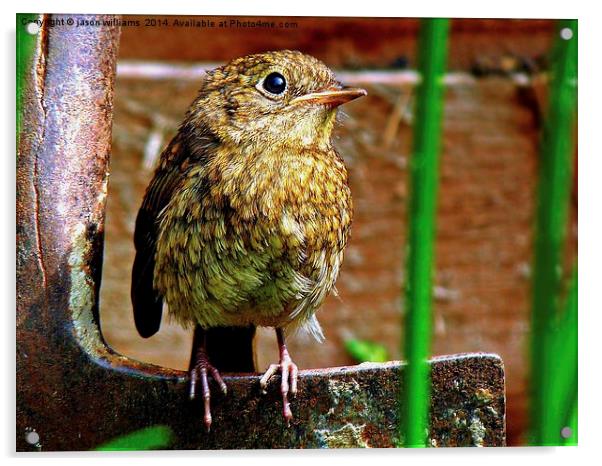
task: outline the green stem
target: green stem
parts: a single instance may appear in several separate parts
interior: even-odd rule
[[[434,254],[436,204],[438,181],[438,162],[440,146],[444,88],[443,83],[447,53],[447,42],[449,23],[448,19],[423,19],[421,23],[419,46],[419,67],[421,81],[417,89],[416,112],[410,173],[409,231],[407,264],[405,338],[405,354],[407,366],[401,405],[401,431],[405,447],[423,447],[427,445],[430,398],[430,369],[428,363],[430,352],[432,317],[431,307],[433,258]]]
[[[552,387],[553,391],[552,396],[558,408],[553,411],[557,417],[555,423],[549,426],[550,430],[547,435],[551,436],[556,434],[556,426],[569,427],[573,435],[564,438],[562,443],[566,445],[577,445],[577,404],[578,382],[578,278],[577,263],[575,263],[564,311],[560,318],[558,327],[555,336],[554,352],[558,357],[555,382]]]
[[[531,336],[530,427],[530,443],[537,445],[558,445],[562,443],[560,432],[566,419],[562,420],[555,414],[561,409],[557,386],[572,367],[576,367],[576,361],[557,353],[556,336],[571,332],[572,328],[560,328],[559,322],[567,322],[566,326],[576,325],[576,319],[561,319],[562,263],[568,223],[568,214],[573,162],[576,107],[577,55],[577,20],[560,21],[553,54],[548,109],[544,125],[540,149],[540,161],[535,234],[535,248],[533,280]]]
[[[27,23],[40,19],[40,15],[34,14],[22,14],[20,13],[16,15],[16,110],[17,148],[18,146],[18,138],[21,130],[22,106],[23,94],[26,87],[27,80],[31,78],[30,73],[32,70],[34,53],[37,40],[37,35],[32,35],[27,32]]]

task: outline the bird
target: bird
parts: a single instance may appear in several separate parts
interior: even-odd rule
[[[205,426],[208,432],[212,423],[210,377],[225,395],[228,389],[219,371],[254,371],[252,344],[256,327],[274,327],[279,350],[279,363],[271,364],[258,383],[266,394],[269,380],[279,372],[282,412],[288,426],[293,417],[289,397],[297,394],[298,369],[286,346],[286,336],[303,327],[320,342],[325,338],[315,314],[325,299],[334,290],[351,228],[353,209],[346,165],[331,143],[339,106],[368,94],[364,89],[344,87],[324,62],[298,51],[280,50],[243,56],[205,73],[198,92],[175,136],[162,152],[136,218],[134,241],[136,252],[132,273],[131,295],[135,325],[141,337],[149,338],[159,330],[164,302],[171,318],[186,328],[195,328],[189,368],[189,397],[196,398],[199,384],[203,400]]]

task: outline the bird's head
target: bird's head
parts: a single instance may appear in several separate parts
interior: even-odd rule
[[[329,145],[338,105],[366,95],[365,89],[345,88],[337,81],[332,71],[320,61],[311,56],[295,51],[284,50],[245,56],[207,73],[198,96],[188,115],[188,123],[195,127],[208,129],[222,141],[245,147],[277,146],[283,144],[306,146],[316,145],[325,147]]]

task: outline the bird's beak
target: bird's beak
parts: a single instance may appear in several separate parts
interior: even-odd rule
[[[342,89],[328,89],[318,92],[311,93],[294,98],[290,103],[292,104],[301,103],[315,103],[327,105],[335,107],[363,96],[367,95],[367,91],[360,88],[344,88]]]

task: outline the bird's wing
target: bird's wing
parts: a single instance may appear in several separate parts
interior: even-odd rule
[[[152,180],[147,189],[140,209],[137,216],[134,237],[134,241],[136,252],[132,273],[131,294],[136,328],[142,337],[147,338],[156,333],[159,329],[162,315],[163,297],[154,289],[153,284],[156,244],[158,233],[158,222],[160,213],[170,200],[174,191],[182,180],[182,162],[189,157],[187,152],[179,142],[177,135],[167,147],[161,156],[160,164],[156,171]]]

